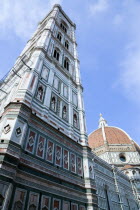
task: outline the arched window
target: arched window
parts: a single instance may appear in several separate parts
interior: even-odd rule
[[[62,36],[60,32],[58,32],[57,37],[57,38],[61,43]]]
[[[60,51],[57,47],[54,51],[54,56],[53,54],[54,58],[56,58],[57,61],[59,61]]]
[[[69,72],[69,62],[68,58],[65,58],[64,63],[64,68],[68,70]]]
[[[67,24],[63,21],[64,22],[61,22],[60,26],[65,33],[67,33],[67,28],[68,28]]]
[[[69,48],[69,42],[67,41],[65,41],[65,46],[68,50]]]

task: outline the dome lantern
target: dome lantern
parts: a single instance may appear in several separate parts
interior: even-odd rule
[[[100,113],[99,126],[97,127],[101,128],[107,126],[108,126],[107,122],[103,117],[101,113]]]

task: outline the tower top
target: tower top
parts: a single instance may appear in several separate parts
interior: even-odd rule
[[[103,127],[108,126],[107,122],[103,117],[101,113],[100,112],[99,125],[98,127],[100,128]]]
[[[61,9],[62,9],[61,5],[59,4],[54,4],[53,8],[58,7]]]
[[[42,20],[38,23],[41,24],[51,13],[51,12],[57,8],[58,8],[59,12],[60,10],[61,12],[70,24],[76,29],[76,24],[73,22],[71,20],[63,10],[60,4],[54,4],[53,8],[52,9],[43,19],[44,20]]]

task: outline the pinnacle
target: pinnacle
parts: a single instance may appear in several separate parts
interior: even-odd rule
[[[59,4],[54,4],[53,8],[57,7],[61,9],[62,9],[61,5]]]

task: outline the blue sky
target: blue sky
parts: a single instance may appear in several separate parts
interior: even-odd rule
[[[0,79],[12,67],[15,61],[33,32],[36,28],[37,24],[47,13],[51,8],[54,3],[60,3],[63,9],[77,26],[76,34],[78,46],[78,51],[80,62],[80,66],[82,81],[84,88],[84,97],[86,114],[87,128],[89,133],[98,128],[99,113],[102,113],[109,125],[119,127],[123,129],[136,141],[140,143],[140,73],[140,0],[134,0],[64,0],[25,0],[21,1],[17,0],[0,0]]]

